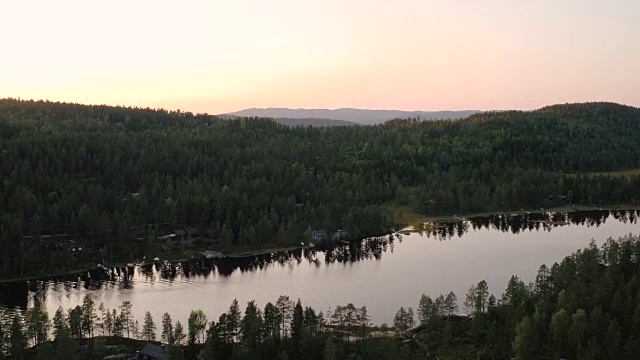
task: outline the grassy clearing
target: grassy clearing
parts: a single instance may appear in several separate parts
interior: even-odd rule
[[[628,178],[636,176],[640,176],[640,169],[628,169],[630,170],[625,170],[606,172],[590,172],[585,174],[585,175],[592,176],[608,176],[616,178]],[[575,174],[571,174],[571,175],[576,176],[582,175],[583,174],[576,173]]]
[[[401,205],[393,203],[389,203],[385,205],[386,209],[392,213],[395,221],[396,222],[404,226],[415,225],[424,222],[429,221],[426,215],[415,212],[410,206],[406,205]]]

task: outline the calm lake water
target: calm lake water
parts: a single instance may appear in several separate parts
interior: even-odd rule
[[[324,312],[333,307],[350,303],[367,307],[374,324],[392,323],[395,312],[402,306],[415,308],[422,293],[435,297],[442,293],[455,292],[461,302],[470,286],[484,279],[488,282],[490,291],[499,297],[513,273],[527,282],[533,281],[540,265],[544,263],[549,266],[575,251],[588,246],[592,238],[600,245],[606,240],[640,232],[636,211],[555,214],[555,220],[568,220],[568,225],[550,225],[533,222],[545,218],[541,213],[528,216],[495,216],[448,224],[443,228],[429,233],[389,236],[353,242],[349,245],[321,251],[297,251],[240,259],[204,260],[134,269],[128,275],[125,269],[113,269],[54,279],[0,285],[0,306],[23,309],[32,305],[36,296],[42,298],[51,317],[59,305],[66,309],[81,304],[85,296],[90,295],[97,304],[102,303],[108,308],[116,308],[124,301],[132,301],[135,318],[142,322],[144,311],[150,311],[159,327],[161,316],[165,311],[185,324],[191,309],[203,309],[209,319],[217,320],[219,315],[227,310],[233,299],[237,298],[243,310],[248,301],[255,300],[262,309],[268,301],[275,302],[279,295],[287,295],[294,300],[300,298],[303,304]]]

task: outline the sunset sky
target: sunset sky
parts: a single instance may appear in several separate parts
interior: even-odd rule
[[[0,98],[7,97],[99,104],[145,106],[213,113],[222,113],[253,107],[330,108],[351,107],[377,109],[428,110],[495,109],[532,109],[559,102],[612,101],[640,107],[640,0],[460,0],[442,1],[420,0],[260,0],[154,1],[20,0],[0,3]]]

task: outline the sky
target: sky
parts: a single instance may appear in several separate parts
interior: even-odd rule
[[[556,103],[596,101],[611,101],[640,107],[640,1],[636,0],[320,0],[172,0],[121,0],[99,1],[75,0],[0,1],[0,97],[160,108],[218,114],[254,107],[399,109],[404,110],[480,110],[533,109]]]

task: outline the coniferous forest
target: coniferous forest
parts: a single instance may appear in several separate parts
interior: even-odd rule
[[[457,121],[421,121],[417,119],[395,119],[378,126],[308,127],[285,127],[268,119],[252,118],[224,120],[214,116],[177,111],[27,101],[0,99],[0,256],[0,280],[84,268],[101,263],[120,263],[163,254],[187,253],[191,249],[210,249],[232,252],[244,249],[290,246],[308,242],[312,230],[325,229],[329,234],[344,228],[353,239],[382,234],[399,224],[398,207],[426,215],[503,211],[551,206],[550,199],[562,198],[566,204],[601,206],[639,203],[640,175],[640,109],[609,103],[554,105],[530,112],[517,111],[482,113]],[[184,228],[186,242],[161,240],[165,234],[178,233]]]
[[[435,1],[431,0],[341,1],[248,0],[132,1],[2,1],[0,7],[0,277],[0,360],[640,360],[640,1]]]

